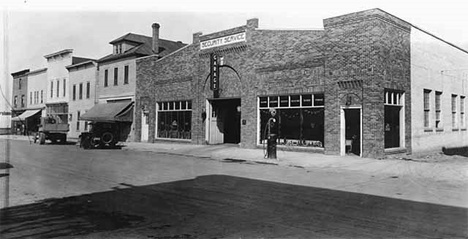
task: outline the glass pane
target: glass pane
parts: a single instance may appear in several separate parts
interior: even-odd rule
[[[302,114],[303,118],[302,129],[303,141],[300,143],[304,146],[313,147],[323,147],[324,143],[324,108],[311,108],[309,109],[302,109]]]
[[[291,102],[290,106],[293,107],[301,106],[300,105],[300,95],[292,95],[291,97],[290,95]]]
[[[324,94],[315,94],[314,97],[314,106],[323,106],[324,104]]]
[[[179,110],[180,108],[180,106],[181,102],[179,101],[174,102],[175,104],[175,110]]]
[[[289,105],[289,96],[280,96],[280,107],[288,107]]]
[[[174,108],[174,102],[168,102],[169,108],[169,110],[173,110]]]
[[[302,95],[302,106],[312,106],[312,95]]]
[[[181,104],[181,109],[183,110],[187,109],[187,101],[182,101]]]
[[[192,109],[192,102],[190,101],[188,101],[188,107],[186,108],[191,109]]]
[[[259,104],[260,104],[259,107],[264,108],[268,107],[268,98],[266,97],[260,97],[259,100],[260,101]]]
[[[168,110],[168,102],[163,102],[163,107],[164,105],[163,110]]]
[[[278,107],[278,97],[276,96],[272,96],[274,97],[269,97],[269,107]]]

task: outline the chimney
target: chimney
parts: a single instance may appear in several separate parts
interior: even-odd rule
[[[152,26],[153,31],[152,42],[152,49],[155,54],[158,54],[159,52],[159,31],[160,25],[157,23],[153,23]]]
[[[193,34],[193,39],[192,43],[195,44],[200,43],[200,36],[204,33],[200,32],[197,32]]]

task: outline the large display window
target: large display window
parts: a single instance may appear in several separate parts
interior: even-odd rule
[[[167,102],[158,102],[157,117],[157,138],[178,139],[191,139],[191,127],[192,109],[192,105],[191,101],[171,101]]]
[[[324,147],[324,94],[318,94],[287,95],[275,96],[269,96],[259,97],[259,107],[260,123],[259,128],[260,140],[260,144],[265,143],[268,137],[265,132],[266,125],[270,117],[269,108],[275,108],[277,113],[278,129],[278,145],[305,147]]]

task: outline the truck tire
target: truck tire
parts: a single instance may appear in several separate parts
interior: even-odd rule
[[[105,144],[111,145],[114,141],[114,137],[115,139],[114,135],[110,132],[104,132],[101,136],[101,141],[104,145]]]
[[[67,140],[67,136],[68,135],[64,134],[60,137],[60,143],[62,144],[66,144]]]
[[[45,138],[46,138],[44,133],[42,132],[40,132],[39,135],[39,144],[41,145],[45,144]]]

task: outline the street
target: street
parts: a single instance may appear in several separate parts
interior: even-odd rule
[[[75,145],[40,145],[22,141],[11,140],[9,163],[14,167],[0,177],[3,190],[8,189],[8,199],[2,195],[2,200],[8,200],[8,208],[1,209],[0,220],[0,234],[3,238],[237,238],[468,238],[468,208],[406,200],[328,188],[327,182],[359,178],[362,182],[379,181],[380,185],[395,187],[406,182],[386,176],[357,175],[352,171],[326,171],[248,162],[222,161],[163,153],[130,151],[118,149],[83,150]],[[5,155],[5,140],[0,140],[0,155]],[[353,183],[349,182],[341,188],[349,188]]]

